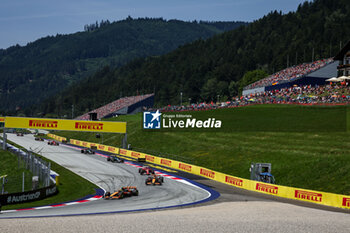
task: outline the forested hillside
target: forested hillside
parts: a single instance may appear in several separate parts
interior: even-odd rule
[[[93,74],[99,69],[107,65],[114,68],[125,64],[133,59],[164,54],[175,49],[179,46],[193,41],[200,38],[206,39],[218,33],[233,29],[245,23],[241,22],[185,22],[177,20],[169,20],[145,18],[135,19],[129,17],[124,20],[112,23],[108,21],[86,25],[83,32],[67,35],[59,35],[42,38],[23,47],[17,45],[4,50],[0,50],[0,94],[1,110],[21,109],[38,103],[87,76]]]
[[[155,92],[157,105],[180,104],[180,93],[182,92],[183,102],[209,101],[219,99],[223,100],[238,94],[238,89],[241,83],[241,79],[246,72],[258,69],[268,73],[272,73],[291,65],[334,56],[339,50],[350,38],[350,31],[346,30],[350,24],[350,2],[346,0],[317,0],[311,3],[306,2],[299,6],[295,12],[285,14],[275,11],[248,25],[213,37],[207,40],[198,40],[160,57],[140,59],[118,69],[105,68],[77,86],[69,88],[60,95],[47,101],[35,112],[50,113],[60,115],[69,113],[71,107],[74,103],[77,114],[85,112],[120,97]]]

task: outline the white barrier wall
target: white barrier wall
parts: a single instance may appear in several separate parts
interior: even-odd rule
[[[260,93],[265,91],[265,87],[258,87],[260,88],[256,88],[247,90],[243,90],[242,95],[247,95],[256,93]]]

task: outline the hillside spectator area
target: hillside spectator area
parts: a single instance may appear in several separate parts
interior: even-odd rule
[[[316,61],[309,63],[305,63],[290,67],[275,73],[265,78],[251,84],[245,87],[244,90],[252,89],[260,87],[264,87],[292,81],[303,77],[308,74],[317,70],[333,62],[333,58],[327,58],[329,59],[324,59]]]
[[[97,118],[100,119],[104,118],[104,117],[112,114],[122,109],[130,106],[148,98],[154,95],[155,94],[148,94],[144,95],[134,96],[121,98],[114,101],[101,107],[84,114],[76,118],[78,120],[89,120],[90,116],[89,117],[89,113],[97,113]]]

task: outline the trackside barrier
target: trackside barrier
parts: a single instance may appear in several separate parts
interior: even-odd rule
[[[67,138],[59,136],[52,134],[47,134],[48,137],[52,138],[61,142],[66,141],[67,141]]]
[[[54,171],[50,169],[50,179],[53,183],[58,185],[59,178],[59,174]],[[13,145],[7,143],[7,147],[8,149],[12,149],[13,151],[17,151],[23,155],[26,155],[26,153],[22,150]],[[46,167],[44,168],[48,168],[44,165],[46,164],[42,164],[41,166]],[[0,143],[4,142],[1,139],[0,138]]]
[[[119,154],[119,148],[96,143],[92,143],[84,141],[77,140],[73,139],[70,139],[70,144],[81,146],[81,147],[94,148],[94,147],[98,149],[97,150],[103,151],[116,154]]]
[[[0,195],[0,205],[6,205],[15,204],[34,201],[40,200],[58,193],[58,189],[57,189],[59,174],[49,168],[43,163],[41,163],[41,166],[46,169],[50,169],[50,179],[52,182],[52,184],[46,187],[30,191],[13,193],[6,194]],[[7,143],[7,148],[14,150],[12,151],[17,151],[22,154],[28,156],[24,151],[18,148],[17,147]],[[2,143],[2,140],[0,140],[0,143]],[[37,164],[40,161],[36,161]]]
[[[141,156],[145,156],[146,161],[152,163],[167,167],[172,168],[190,173],[201,176],[226,184],[239,188],[280,197],[303,201],[335,207],[350,209],[350,196],[325,192],[304,189],[271,184],[260,182],[233,176],[198,166],[174,160],[159,157],[147,154],[129,150],[121,149],[114,147],[72,139],[70,139],[70,144],[86,147],[96,146],[100,150],[118,154],[131,158],[138,158]]]
[[[134,151],[123,149],[111,146],[95,143],[91,143],[89,142],[72,139],[70,139],[70,143],[74,145],[91,148],[97,148],[97,150],[99,150],[111,153],[118,154],[128,157],[138,160],[146,160],[146,155],[147,154]]]
[[[54,195],[58,193],[58,188],[57,190],[56,184],[53,184],[47,187],[31,191],[15,193],[0,195],[0,201],[1,205],[8,205],[34,201],[41,200],[47,197]]]

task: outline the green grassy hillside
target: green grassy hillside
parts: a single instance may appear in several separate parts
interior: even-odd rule
[[[331,130],[325,131],[314,129],[309,132],[286,130],[292,129],[293,125],[303,124],[309,120],[310,115],[303,113],[305,117],[295,114],[294,123],[285,121],[283,109],[294,110],[300,110],[299,106],[272,106],[282,114],[276,120],[278,125],[285,125],[284,131],[273,130],[269,132],[265,131],[243,130],[235,132],[174,132],[150,131],[142,130],[142,114],[118,117],[110,120],[127,121],[128,142],[132,145],[133,149],[180,160],[244,178],[249,178],[249,167],[251,162],[267,162],[272,163],[272,172],[278,184],[344,194],[350,194],[350,185],[348,181],[350,177],[350,154],[349,127],[339,130]],[[260,122],[269,121],[269,114],[261,114],[264,108],[268,113],[272,107],[267,105],[243,108],[215,110],[225,116],[243,116],[236,113],[239,111],[249,113],[250,118]],[[55,133],[71,138],[95,142],[102,142],[102,138],[97,139],[94,133],[60,132]],[[122,136],[117,134],[103,134],[103,144],[120,146]],[[350,117],[349,111],[339,112],[339,121],[349,121]],[[338,107],[329,107],[323,117],[327,117],[327,114]],[[208,115],[208,112],[200,112],[196,114]],[[303,107],[308,111],[314,107]],[[322,119],[326,121],[337,121],[333,119]],[[186,114],[195,114],[194,112],[186,112]]]

